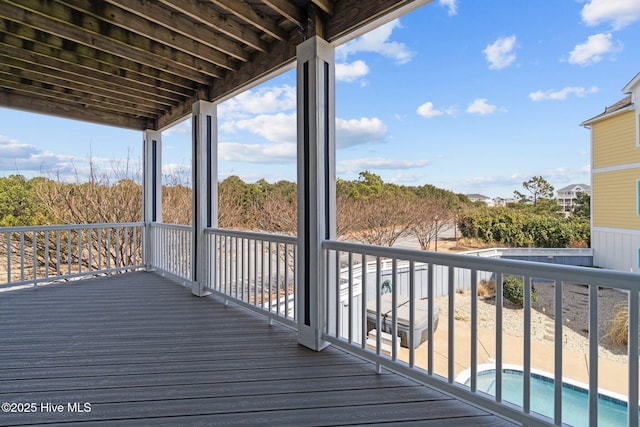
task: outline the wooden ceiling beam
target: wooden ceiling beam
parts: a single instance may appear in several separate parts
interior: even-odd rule
[[[11,75],[24,80],[29,80],[51,86],[56,86],[68,90],[77,90],[89,94],[100,96],[113,102],[121,101],[133,105],[137,105],[141,111],[154,114],[158,114],[162,111],[173,106],[173,103],[163,102],[152,102],[149,96],[143,98],[130,93],[122,93],[121,89],[115,90],[106,86],[96,84],[96,82],[89,79],[83,79],[63,73],[51,73],[48,69],[30,64],[0,55],[0,73]]]
[[[312,0],[312,3],[319,8],[325,13],[328,15],[333,15],[333,1],[331,0]],[[360,2],[361,4],[364,2]]]
[[[117,28],[85,14],[76,12],[58,3],[31,0],[36,5],[40,5],[41,9],[37,11],[28,10],[7,2],[0,2],[0,16],[13,21],[37,28],[46,28],[48,32],[68,40],[152,67],[158,67],[160,63],[164,71],[193,80],[201,84],[210,85],[212,77],[220,77],[222,73],[217,73],[218,68],[171,48],[168,48],[157,43]]]
[[[88,0],[58,0],[59,2],[80,13],[84,13],[94,18],[114,25],[126,32],[132,32],[145,38],[162,44],[221,68],[233,71],[236,67],[228,56],[219,51],[167,28],[121,8],[114,6],[104,1],[97,2]]]
[[[262,4],[263,3],[278,13],[301,29],[305,28],[304,27],[306,18],[306,14],[290,1],[288,0],[262,0]]]
[[[234,59],[244,62],[249,61],[249,56],[247,52],[243,50],[240,44],[225,37],[203,24],[196,23],[189,19],[179,13],[173,12],[155,1],[143,0],[132,2],[129,0],[104,0],[104,1],[133,13],[140,17],[163,26],[170,24],[170,30],[208,46],[230,56]]]
[[[333,13],[327,22],[326,31],[326,39],[330,42],[341,41],[361,35],[371,28],[371,25],[383,18],[387,21],[408,12],[432,1],[433,0],[370,0],[366,1],[356,0],[342,0],[334,2]],[[320,0],[313,0],[314,4]]]
[[[137,65],[133,62],[119,59],[108,54],[103,54],[85,47],[78,47],[72,50],[66,50],[64,40],[60,39],[60,48],[37,43],[30,39],[25,39],[14,36],[13,34],[23,35],[22,30],[13,24],[10,29],[14,34],[4,33],[0,45],[0,51],[25,61],[32,62],[81,75],[86,75],[134,90],[145,92],[153,91],[156,95],[172,99],[177,95],[187,95],[194,92],[193,83],[145,66]],[[2,29],[4,21],[0,19],[0,29]],[[53,36],[49,36],[46,40],[51,41]]]
[[[155,121],[145,118],[133,117],[125,114],[100,111],[91,111],[77,105],[73,105],[57,100],[39,97],[38,95],[26,96],[7,89],[0,89],[0,105],[10,108],[43,114],[56,116],[69,119],[74,119],[106,125],[138,130],[153,129],[155,125]]]
[[[210,7],[196,0],[157,0],[161,3],[175,10],[188,16],[195,21],[202,23],[244,45],[261,52],[265,52],[269,49],[269,45],[265,41],[261,40],[255,32],[246,30],[248,29],[232,20],[223,17]]]
[[[278,26],[274,21],[259,14],[248,4],[242,0],[237,0],[232,2],[219,0],[207,0],[211,3],[233,15],[250,25],[269,35],[277,40],[282,41],[287,40],[287,33]]]
[[[271,74],[284,67],[292,63],[295,59],[297,45],[304,41],[303,34],[294,30],[291,34],[291,39],[287,42],[275,43],[270,52],[255,55],[251,62],[243,65],[235,73],[231,73],[223,79],[218,80],[210,93],[209,101],[219,100],[238,93],[242,89],[247,87],[267,75]]]
[[[80,104],[89,109],[94,109],[107,112],[115,112],[144,117],[157,117],[160,111],[146,108],[139,108],[139,104],[134,104],[112,98],[101,96],[94,93],[81,91],[79,87],[70,88],[57,86],[49,83],[25,78],[15,74],[2,72],[0,68],[0,87],[6,89],[11,89],[15,93],[19,93],[34,96],[38,96],[55,100],[67,102],[71,104]]]

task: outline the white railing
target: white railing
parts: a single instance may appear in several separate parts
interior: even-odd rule
[[[159,223],[152,223],[150,226],[150,233],[149,244],[151,268],[155,269],[165,276],[170,276],[175,280],[186,282],[191,281],[192,277],[192,251],[193,231],[191,226]]]
[[[47,226],[12,227],[0,227],[0,287],[31,284],[35,286],[39,283],[90,275],[128,271],[142,268],[144,232],[143,223],[119,223],[110,224],[55,225]]]
[[[588,392],[588,424],[595,426],[605,411],[599,401],[600,395],[615,397],[625,405],[627,425],[638,427],[639,375],[638,351],[640,275],[589,268],[400,249],[325,240],[322,245],[327,276],[326,327],[321,333],[324,340],[396,371],[529,426],[573,422],[563,399],[563,384],[582,385]],[[0,286],[31,284],[88,275],[144,269],[143,252],[148,255],[147,262],[162,273],[189,281],[192,276],[192,227],[152,223],[146,233],[142,223],[0,228]],[[296,328],[296,292],[297,237],[231,230],[209,229],[204,231],[204,280],[206,291]],[[612,349],[604,337],[609,334],[604,319],[612,316],[602,308],[610,309],[602,298],[611,292],[625,303],[627,330],[626,358],[619,355],[615,367],[608,356],[621,348]],[[546,415],[539,414],[532,388],[533,379],[546,376],[553,380],[548,400],[552,411]],[[522,309],[508,304],[502,284],[510,275],[522,278]],[[515,366],[521,369],[522,383],[514,393],[503,377]],[[480,385],[486,366],[493,368],[492,389],[485,391]],[[536,293],[551,295],[551,302],[542,308],[534,302]],[[577,336],[585,342],[581,353],[567,343],[569,338]],[[480,290],[494,283],[495,295],[485,299],[478,295]],[[572,309],[588,313],[585,325],[575,321]],[[583,296],[582,306],[576,307],[567,297],[570,292]],[[514,333],[506,325],[515,314],[521,333]],[[586,367],[583,374],[575,373],[574,362]],[[538,342],[539,328],[544,329],[544,343]]]
[[[563,404],[563,384],[583,383],[589,394],[584,413],[588,415],[588,425],[598,425],[599,416],[608,416],[599,401],[599,394],[619,397],[628,405],[626,420],[629,426],[638,426],[638,326],[640,275],[589,268],[409,250],[331,241],[324,241],[323,248],[327,266],[335,265],[339,268],[327,267],[327,327],[323,335],[324,340],[374,361],[378,364],[400,372],[527,425],[538,425],[571,423],[574,409],[566,410]],[[606,326],[601,320],[610,314],[598,309],[604,294],[624,299],[628,311],[627,358],[616,366],[606,356]],[[541,415],[532,394],[532,380],[539,371],[548,372],[553,382],[551,394],[543,400],[552,405],[548,414]],[[522,309],[507,302],[501,285],[508,276],[520,277],[524,285]],[[487,363],[494,367],[495,380],[489,393],[480,390],[478,381],[481,367]],[[522,383],[515,393],[503,379],[503,375],[514,363],[521,367]],[[545,308],[533,308],[534,296],[543,292],[551,296],[551,303]],[[495,296],[485,300],[478,296],[478,290],[492,281],[495,285]],[[574,307],[564,302],[571,291],[583,298],[583,307]],[[585,326],[572,325],[576,321],[571,310],[581,310],[589,316]],[[584,349],[581,354],[568,344],[568,339],[575,336],[584,340]],[[439,271],[448,287],[447,292],[438,299],[436,292]],[[504,328],[514,315],[520,327],[520,336]],[[534,330],[547,327],[543,344],[532,338]],[[576,365],[586,366],[584,377],[578,378]],[[606,390],[613,381],[621,389],[609,394]],[[455,381],[466,370],[466,384]]]
[[[574,256],[582,256],[586,257],[593,256],[593,249],[589,248],[490,248],[486,249],[482,249],[463,252],[466,255],[473,255],[483,257],[491,257],[498,258],[504,256],[548,256],[552,257],[559,256],[563,257]]]
[[[206,274],[207,290],[253,310],[258,311],[291,326],[295,326],[296,314],[295,306],[297,237],[291,236],[252,232],[215,229],[206,229],[205,234],[205,246],[210,264]]]

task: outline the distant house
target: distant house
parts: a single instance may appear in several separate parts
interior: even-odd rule
[[[494,199],[493,197],[493,202],[494,206],[507,206],[515,204],[519,201],[513,198],[507,198],[495,197]]]
[[[561,211],[567,213],[572,212],[574,206],[577,199],[579,195],[584,194],[591,195],[591,186],[584,184],[572,184],[557,190],[557,201]]]
[[[486,206],[493,207],[494,203],[492,199],[486,196],[479,194],[474,194],[476,193],[472,194],[466,194],[470,201],[475,202],[483,202],[488,205]]]
[[[620,270],[640,272],[640,72],[622,90],[626,97],[606,108],[604,112],[583,122],[582,125],[591,130],[591,239],[594,252],[594,265]]]

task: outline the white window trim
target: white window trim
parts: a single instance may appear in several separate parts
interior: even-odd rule
[[[640,217],[640,179],[637,179],[636,182],[636,215],[639,215]]]
[[[636,104],[635,109],[635,131],[636,143],[636,147],[640,148],[640,105]]]

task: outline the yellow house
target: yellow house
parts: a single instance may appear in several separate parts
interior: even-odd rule
[[[591,204],[591,239],[594,252],[594,265],[617,270],[640,272],[640,72],[622,90],[626,97],[605,109],[603,113],[581,123],[591,130],[591,179],[592,183]]]

